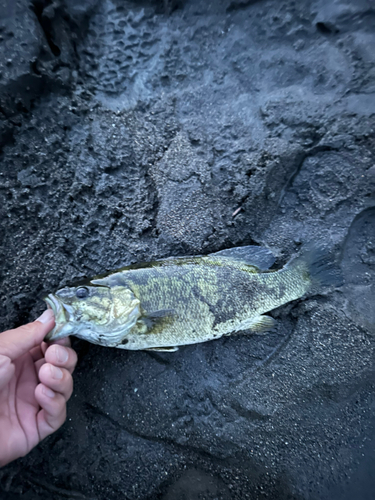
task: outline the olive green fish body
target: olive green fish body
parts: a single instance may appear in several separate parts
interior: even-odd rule
[[[169,350],[181,345],[203,342],[240,331],[263,332],[272,328],[274,320],[263,314],[290,301],[300,298],[329,276],[328,282],[333,282],[331,268],[316,251],[292,261],[281,270],[273,271],[266,270],[273,262],[272,254],[268,250],[257,247],[243,247],[200,257],[169,259],[136,267],[130,267],[101,278],[92,279],[89,286],[62,289],[54,295],[50,294],[46,301],[55,310],[56,326],[49,338],[53,339],[72,334],[98,344],[133,350],[146,349]]]
[[[135,327],[127,334],[124,346],[128,349],[143,349],[147,347],[165,347],[203,342],[229,334],[235,331],[249,329],[246,322],[263,314],[285,303],[303,296],[309,288],[310,281],[301,279],[294,270],[265,273],[261,273],[251,266],[238,266],[225,262],[221,265],[190,264],[126,271],[117,276],[118,283],[129,288],[139,300],[146,318],[160,312],[158,316],[149,323],[141,319]]]

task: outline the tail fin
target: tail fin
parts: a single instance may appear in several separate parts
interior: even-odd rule
[[[337,287],[343,285],[343,277],[340,269],[337,263],[334,259],[331,253],[321,247],[317,247],[312,245],[308,245],[303,249],[301,254],[287,264],[287,267],[297,269],[302,272],[306,279],[310,281],[311,285],[309,288],[309,292],[317,292],[325,287],[332,286]]]

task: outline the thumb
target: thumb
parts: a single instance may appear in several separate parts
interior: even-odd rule
[[[33,348],[41,344],[45,335],[54,327],[54,316],[52,310],[48,309],[35,321],[15,329],[4,332],[0,334],[0,355],[7,356],[13,361]]]

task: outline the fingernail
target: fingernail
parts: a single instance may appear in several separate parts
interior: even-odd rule
[[[63,347],[59,345],[56,345],[55,348],[55,352],[58,362],[63,363],[65,363],[68,359],[69,356],[67,350]]]
[[[48,309],[43,312],[43,314],[36,320],[42,323],[47,323],[52,319],[54,315],[52,310],[50,309]]]
[[[43,387],[43,393],[50,398],[54,398],[55,394],[52,390],[46,387]]]
[[[52,365],[51,364],[50,370],[52,378],[59,380],[62,379],[63,375],[63,373],[61,369]]]

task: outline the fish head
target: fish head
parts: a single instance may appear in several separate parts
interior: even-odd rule
[[[46,336],[45,341],[56,340],[71,335],[105,346],[116,346],[122,341],[126,334],[135,324],[141,314],[140,309],[140,303],[131,290],[122,286],[109,287],[101,286],[80,286],[76,287],[66,287],[59,290],[54,294],[50,294],[44,299],[48,307],[53,310],[55,317],[55,328]]]

